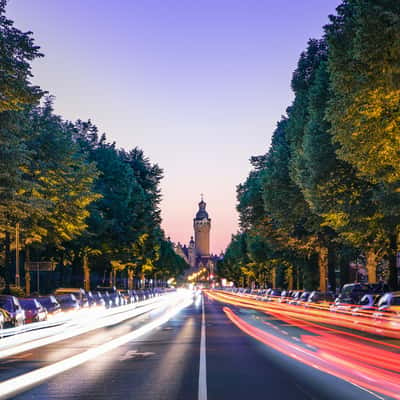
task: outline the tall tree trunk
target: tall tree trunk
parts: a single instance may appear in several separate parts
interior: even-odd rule
[[[369,249],[366,254],[366,265],[368,276],[368,282],[371,283],[376,283],[377,281],[377,255],[375,251],[371,249]]]
[[[114,286],[113,277],[113,270],[111,267],[109,274],[109,286],[112,287]]]
[[[327,289],[328,271],[328,248],[323,246],[321,246],[318,250],[318,256],[319,278],[319,290],[322,292],[326,292],[328,288]]]
[[[134,271],[133,270],[129,268],[128,271],[128,289],[131,290],[133,289]]]
[[[272,287],[275,288],[276,288],[276,269],[277,268],[273,267],[271,273]]]
[[[294,279],[293,278],[293,267],[291,266],[287,269],[287,274],[288,276],[287,280],[288,284],[288,288],[289,290],[293,290]]]
[[[83,273],[84,281],[83,279],[84,289],[86,291],[90,291],[90,270],[89,266],[88,257],[87,253],[85,252],[82,259],[83,263]]]

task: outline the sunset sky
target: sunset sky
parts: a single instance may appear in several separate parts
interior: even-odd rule
[[[236,185],[245,179],[249,171],[249,157],[267,152],[275,124],[292,100],[290,80],[297,61],[309,38],[321,36],[323,27],[340,0],[144,0],[9,0],[7,14],[21,30],[31,30],[45,57],[33,63],[34,81],[56,97],[55,110],[66,119],[91,119],[119,148],[141,147],[150,159],[164,168],[162,213],[164,230],[174,241],[187,242],[192,234],[192,222],[202,192],[212,221],[211,250],[217,253],[226,248],[232,233],[237,232]]]

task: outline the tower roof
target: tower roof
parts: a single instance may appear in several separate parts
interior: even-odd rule
[[[206,210],[206,204],[202,198],[199,204],[199,209],[196,215],[195,219],[198,220],[207,219],[209,218],[208,214]]]

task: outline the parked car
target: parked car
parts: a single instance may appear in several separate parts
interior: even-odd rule
[[[283,290],[281,293],[281,295],[279,299],[277,300],[281,303],[285,303],[288,302],[289,298],[289,291],[287,290]]]
[[[132,304],[136,302],[136,298],[133,292],[133,290],[121,290],[120,292],[123,297],[124,297],[126,304]]]
[[[10,313],[6,310],[2,308],[0,308],[0,330],[1,330],[8,326],[12,326],[11,323],[11,318]],[[2,336],[0,332],[0,337]]]
[[[5,324],[6,319],[4,314],[3,313],[1,309],[0,312],[0,331],[4,330],[3,329]],[[0,337],[2,337],[2,333],[0,332]]]
[[[110,308],[113,307],[113,302],[109,293],[107,292],[109,291],[97,291],[97,290],[92,292],[94,296],[98,298],[102,298],[104,300],[105,306],[106,308]]]
[[[389,292],[383,295],[379,300],[377,305],[379,309],[373,314],[374,318],[390,317],[394,315],[396,316],[400,316],[400,290],[395,292]]]
[[[46,308],[48,315],[53,315],[57,314],[61,312],[61,308],[60,304],[53,295],[51,295],[47,296],[37,297],[36,299],[42,306]]]
[[[304,291],[301,295],[299,299],[297,300],[296,305],[305,305],[303,304],[307,303],[309,297],[311,293],[312,292],[306,291]]]
[[[109,306],[109,299],[104,297],[105,296],[101,293],[96,291],[91,291],[92,298],[95,302],[96,306],[99,306],[108,308]]]
[[[361,299],[358,306],[353,308],[352,311],[352,315],[355,316],[364,316],[368,317],[371,316],[372,312],[378,309],[378,304],[379,300],[382,296],[378,294],[365,294]]]
[[[303,291],[294,291],[292,294],[292,295],[288,302],[290,304],[296,305],[297,303],[300,299],[303,293]]]
[[[30,298],[23,298],[19,300],[22,307],[25,312],[25,323],[39,322],[47,320],[47,311],[36,299]]]
[[[347,314],[351,313],[354,308],[358,307],[358,303],[354,303],[350,302],[350,300],[343,301],[340,297],[340,296],[335,299],[335,301],[329,306],[329,311],[334,312],[344,313]]]
[[[276,301],[280,298],[281,294],[281,289],[272,289],[269,293],[267,297],[267,300],[270,301]]]
[[[62,295],[57,295],[56,298],[60,305],[62,310],[65,311],[75,311],[80,309],[79,301],[77,299],[74,294],[60,294]]]
[[[101,294],[102,293],[89,291],[88,293],[87,291],[87,295],[90,307],[104,307],[106,306],[106,302]]]
[[[5,327],[11,326],[14,327],[23,325],[25,322],[25,313],[20,304],[18,299],[14,296],[10,295],[0,295],[0,307],[8,312],[9,316],[10,317],[8,321],[5,321]]]
[[[356,283],[350,283],[343,286],[339,295],[340,301],[343,303],[353,304],[358,304],[363,296],[366,294],[383,294],[389,291],[388,285],[381,283],[372,284]]]
[[[87,295],[84,289],[80,288],[60,288],[55,291],[55,295],[72,294],[73,294],[78,301],[79,303],[80,308],[85,308],[89,307],[89,300]]]
[[[310,306],[319,304],[322,307],[327,307],[334,302],[334,296],[333,294],[329,292],[323,293],[319,291],[312,291],[309,296],[307,302],[306,306]]]
[[[121,297],[122,297],[119,291],[114,287],[105,287],[97,286],[96,290],[102,294],[103,295],[104,294],[108,295],[110,302],[110,306],[112,307],[116,307],[122,305]]]

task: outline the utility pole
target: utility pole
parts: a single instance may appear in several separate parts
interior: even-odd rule
[[[20,288],[20,262],[19,257],[20,243],[20,225],[18,222],[16,225],[16,235],[15,239],[16,255],[16,266],[15,279],[16,287]]]

